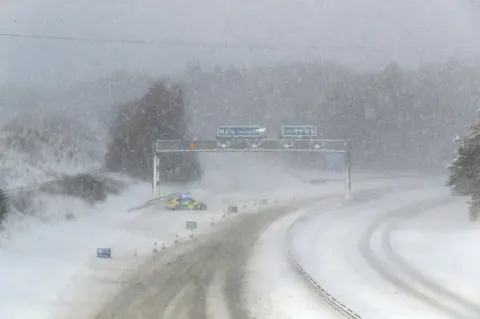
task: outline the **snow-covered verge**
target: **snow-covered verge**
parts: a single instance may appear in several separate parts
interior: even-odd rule
[[[468,220],[468,206],[464,198],[456,198],[452,203],[416,214],[407,219],[401,220],[391,226],[389,239],[395,257],[399,261],[403,269],[413,281],[418,280],[425,282],[428,289],[434,293],[446,296],[452,299],[444,304],[459,302],[464,304],[466,308],[471,308],[479,316],[478,296],[480,295],[480,286],[477,279],[480,278],[480,269],[478,265],[480,258],[480,252],[478,245],[480,238],[480,224]]]
[[[382,272],[375,269],[367,262],[369,250],[373,249],[373,254],[381,254],[377,250],[378,239],[373,232],[382,219],[389,213],[402,214],[401,209],[408,209],[413,204],[428,200],[442,200],[449,196],[448,191],[444,188],[434,187],[426,182],[422,188],[419,184],[397,191],[393,194],[385,194],[372,198],[365,202],[332,209],[320,206],[313,209],[309,217],[298,221],[292,229],[292,245],[294,257],[309,275],[327,291],[338,300],[346,305],[364,318],[424,318],[429,317],[442,318],[441,314],[413,297],[398,286],[387,280],[382,276]],[[372,229],[372,236],[366,236]]]
[[[109,243],[113,237],[120,236],[122,231],[116,229],[112,222],[118,213],[148,198],[150,187],[146,185],[138,185],[127,191],[124,195],[112,196],[105,202],[92,207],[79,200],[51,198],[46,213],[62,216],[66,210],[79,214],[75,220],[67,220],[62,218],[48,222],[41,222],[35,218],[19,221],[15,226],[24,228],[21,234],[18,228],[8,240],[3,240],[0,249],[0,268],[4,275],[0,279],[1,292],[0,301],[0,318],[47,318],[51,305],[59,298],[59,293],[71,278],[93,254],[96,248]]]
[[[82,216],[97,204],[102,202],[112,195],[119,195],[126,189],[138,183],[134,180],[128,177],[116,174],[81,174],[71,176],[67,175],[57,180],[41,184],[6,192],[8,207],[8,214],[2,219],[0,237],[12,239],[19,236],[38,225],[46,223],[53,225],[58,222],[75,219]]]

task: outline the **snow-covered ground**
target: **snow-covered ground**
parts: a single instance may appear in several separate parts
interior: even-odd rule
[[[31,216],[18,215],[7,221],[0,247],[0,268],[2,275],[0,282],[0,318],[65,318],[66,313],[89,317],[122,286],[121,276],[136,270],[139,265],[153,256],[153,248],[172,247],[178,233],[180,241],[189,240],[189,232],[185,228],[185,221],[197,221],[198,235],[212,231],[224,220],[222,216],[229,204],[247,203],[246,211],[257,212],[251,200],[265,198],[271,203],[329,196],[342,197],[344,190],[344,174],[288,168],[281,162],[276,163],[258,155],[244,154],[224,154],[220,163],[217,157],[208,155],[202,156],[206,174],[201,181],[187,185],[161,185],[160,191],[163,195],[173,191],[190,191],[197,200],[207,202],[209,209],[204,212],[167,212],[155,206],[133,211],[128,209],[140,205],[151,198],[151,185],[144,183],[133,184],[122,194],[109,196],[107,200],[92,207],[79,199],[47,195],[36,199],[43,205],[42,214]],[[326,207],[326,202],[315,205],[314,212],[327,210],[318,217],[329,215],[332,219],[311,223],[309,230],[301,230],[302,236],[294,236],[293,242],[300,259],[307,254],[306,270],[331,278],[330,268],[322,265],[332,265],[332,260],[342,260],[353,246],[356,233],[342,223],[350,219],[357,224],[347,224],[360,230],[368,226],[374,217],[382,215],[386,206],[398,203],[399,207],[418,197],[419,188],[426,197],[434,197],[443,192],[425,185],[423,178],[407,175],[370,174],[366,172],[354,175],[353,205],[341,208]],[[300,309],[304,318],[315,318],[328,312],[315,295],[301,280],[284,257],[287,241],[285,234],[291,223],[302,216],[310,215],[311,211],[302,210],[278,222],[265,233],[257,246],[249,268],[248,303],[259,318],[299,318]],[[95,258],[97,247],[111,247],[115,258],[107,261]],[[364,284],[362,275],[357,268],[355,284]],[[340,291],[347,287],[350,278],[344,278],[342,285],[334,285]],[[41,167],[38,179],[43,180],[50,175],[42,173],[49,168]],[[376,275],[366,266],[367,279]],[[275,272],[269,272],[265,265],[276,265]],[[325,251],[324,241],[329,243],[326,256],[319,253]],[[88,165],[78,164],[75,169],[84,170]],[[317,252],[309,268],[312,252]],[[303,226],[299,222],[294,229]],[[386,195],[396,191],[397,195]],[[281,286],[277,278],[282,278]],[[342,235],[349,239],[338,238]]]
[[[220,209],[222,203],[217,203],[215,208],[200,212],[168,212],[154,205],[134,212],[127,210],[144,202],[151,196],[151,186],[147,184],[138,184],[120,196],[112,196],[104,203],[91,208],[81,204],[77,207],[62,207],[67,210],[80,210],[84,214],[73,220],[55,220],[48,223],[37,222],[34,227],[28,227],[22,230],[18,229],[8,240],[4,240],[0,250],[1,270],[3,274],[0,284],[2,288],[0,298],[0,318],[64,318],[65,311],[70,314],[77,309],[90,314],[106,298],[110,297],[108,293],[119,287],[121,283],[115,284],[115,279],[125,272],[134,270],[136,266],[153,256],[152,252],[156,245],[159,251],[164,244],[168,247],[174,245],[177,233],[180,241],[188,240],[190,233],[185,228],[185,221],[196,221],[198,229],[196,235],[210,231],[216,227],[211,225],[212,221],[217,225],[222,222],[226,206]],[[110,262],[95,258],[96,248],[108,247],[113,249],[113,258]],[[247,207],[252,210],[251,201]],[[224,195],[223,202],[228,199]],[[60,212],[61,207],[55,207]],[[35,222],[31,221],[30,226]]]
[[[468,221],[468,206],[465,198],[456,198],[453,202],[403,219],[390,226],[388,237],[392,249],[391,254],[400,266],[402,271],[414,281],[421,281],[423,293],[443,303],[447,307],[465,313],[468,318],[480,317],[480,306],[478,297],[480,293],[480,286],[476,279],[480,278],[480,270],[478,266],[480,259],[480,252],[478,248],[480,237],[480,224]]]
[[[110,221],[111,227],[110,234],[111,238],[103,246],[112,248],[115,257],[111,260],[105,261],[94,257],[95,247],[91,246],[90,258],[86,259],[86,263],[80,266],[55,303],[49,318],[64,318],[68,316],[76,315],[80,318],[93,318],[105,303],[109,301],[122,286],[125,275],[137,271],[139,266],[155,256],[154,250],[169,249],[176,246],[176,239],[179,243],[191,240],[192,233],[186,229],[186,221],[193,221],[197,223],[197,229],[193,234],[194,238],[213,231],[219,227],[227,220],[239,215],[224,215],[225,210],[210,210],[197,212],[165,211],[158,207],[152,206],[137,212],[121,213]],[[248,202],[245,209],[240,207],[240,213],[258,211],[253,206],[252,202]]]
[[[247,284],[244,297],[253,318],[272,319],[289,319],[293,318],[306,319],[334,318],[334,313],[322,304],[313,289],[306,289],[305,281],[294,271],[287,255],[288,238],[285,236],[290,225],[306,214],[306,210],[301,210],[293,214],[287,216],[276,222],[266,230],[257,243],[247,269]],[[315,205],[338,206],[340,201],[337,196],[320,202]]]
[[[134,184],[122,194],[109,196],[107,200],[92,207],[78,199],[44,195],[40,201],[43,207],[41,215],[27,216],[17,215],[6,222],[4,234],[9,235],[2,240],[0,248],[0,267],[2,272],[0,296],[0,318],[63,318],[64,313],[77,310],[90,313],[116,289],[122,285],[115,280],[126,272],[130,272],[152,255],[155,241],[159,250],[164,242],[167,247],[173,245],[177,233],[180,237],[180,241],[188,239],[189,233],[185,228],[185,221],[196,221],[198,225],[198,235],[212,230],[211,222],[219,223],[227,206],[232,203],[247,202],[251,209],[252,199],[268,198],[271,203],[277,200],[291,200],[295,193],[297,198],[318,196],[319,188],[306,184],[298,178],[279,173],[279,167],[262,167],[252,168],[247,165],[244,169],[209,170],[202,181],[186,186],[168,187],[161,185],[162,194],[177,190],[190,191],[196,199],[207,202],[209,211],[192,213],[182,212],[166,212],[153,207],[128,212],[131,207],[139,206],[151,197],[151,186],[147,184]],[[109,247],[113,249],[114,257],[111,263],[94,258],[97,247]],[[337,182],[332,182],[329,191],[340,194],[343,190],[343,181],[340,177]],[[229,166],[237,165],[232,157]],[[270,176],[270,178],[257,178],[261,176]],[[239,159],[242,163],[249,160]]]
[[[128,217],[124,212],[130,207],[147,199],[150,188],[145,185],[138,185],[122,196],[113,196],[106,202],[93,207],[88,207],[79,201],[58,201],[58,204],[68,205],[62,207],[50,205],[53,215],[63,210],[69,210],[81,214],[76,220],[55,220],[45,223],[33,220],[23,222],[36,226],[19,229],[19,223],[15,224],[16,229],[7,241],[3,239],[0,250],[0,267],[4,274],[0,280],[0,318],[47,318],[48,314],[53,303],[59,298],[59,294],[79,269],[89,261],[99,246],[108,246],[121,239],[124,234],[121,229],[117,227],[116,220]]]
[[[479,316],[478,307],[475,303],[479,290],[473,278],[480,278],[474,262],[480,258],[474,251],[479,237],[479,228],[468,222],[466,204],[460,199],[453,199],[446,188],[433,185],[429,181],[398,190],[393,193],[362,201],[345,206],[333,208],[318,206],[292,226],[290,235],[294,256],[303,268],[325,289],[336,298],[365,318],[471,318]],[[436,295],[424,292],[432,282],[442,288],[435,290]],[[388,249],[385,238],[391,238],[392,250]],[[445,308],[447,301],[461,305]],[[452,291],[455,296],[442,297]],[[422,275],[412,275],[412,271]]]

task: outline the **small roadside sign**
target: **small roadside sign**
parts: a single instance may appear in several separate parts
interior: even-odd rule
[[[111,258],[111,248],[97,248],[97,257],[100,258]]]
[[[187,221],[186,224],[186,229],[193,230],[197,229],[197,222],[191,221]]]

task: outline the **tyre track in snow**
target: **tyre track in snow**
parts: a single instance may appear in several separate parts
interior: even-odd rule
[[[422,212],[445,204],[452,201],[452,198],[444,199],[438,198],[423,201],[402,209],[395,210],[389,213],[382,218],[375,221],[368,227],[359,244],[359,250],[366,261],[380,276],[394,284],[419,300],[429,305],[438,311],[450,317],[460,319],[465,319],[480,318],[480,306],[472,303],[465,299],[425,278],[422,274],[411,267],[395,252],[391,244],[391,235],[396,226],[401,222]],[[371,247],[371,241],[377,231],[382,231],[380,239],[380,243],[381,251],[377,252]],[[384,255],[384,258],[378,255],[381,253]]]
[[[140,267],[135,277],[130,279],[125,286],[94,318],[101,319],[119,318],[211,319],[244,319],[250,317],[243,298],[245,267],[254,245],[260,235],[271,223],[284,216],[301,208],[338,196],[330,195],[308,200],[282,207],[273,207],[259,214],[242,215],[225,223],[217,232],[199,237],[195,240],[180,244],[177,248],[159,252],[150,262]],[[387,187],[380,190],[359,191],[351,202],[356,203],[371,200],[398,187]],[[222,281],[215,280],[219,272]],[[219,301],[223,305],[219,307],[215,306]],[[228,317],[224,314],[228,309]]]
[[[217,319],[245,319],[249,317],[242,295],[245,267],[252,248],[265,228],[274,221],[304,206],[313,204],[321,199],[314,200],[270,209],[258,214],[247,214],[239,216],[231,221],[231,225],[213,234],[198,238],[194,241],[189,242],[185,251],[175,256],[168,256],[175,253],[175,249],[163,252],[149,264],[144,266],[126,288],[121,291],[96,317],[97,319],[126,318],[138,318],[145,319],[149,318],[182,319],[206,319],[215,307],[214,303],[219,301],[225,303],[229,317],[223,317]],[[219,272],[223,275],[224,280],[216,280]],[[212,299],[211,289],[217,292]],[[223,293],[223,298],[219,297],[219,292]],[[216,314],[222,311],[213,311]]]
[[[444,299],[447,298],[451,300],[451,302],[458,304],[463,308],[474,314],[476,318],[480,318],[480,304],[476,304],[463,298],[452,291],[445,288],[428,279],[419,271],[410,266],[392,247],[391,240],[392,233],[399,224],[409,218],[413,217],[421,212],[417,211],[407,215],[402,219],[397,219],[389,223],[383,232],[381,241],[382,247],[389,259],[396,263],[401,270],[431,291],[439,295]]]
[[[336,315],[340,315],[346,317],[360,317],[359,315],[331,295],[321,287],[321,283],[318,283],[310,277],[310,276],[303,268],[301,264],[297,262],[297,258],[295,250],[292,246],[293,238],[293,230],[299,225],[303,223],[308,223],[309,219],[318,214],[323,214],[315,210],[295,220],[286,230],[287,254],[293,268],[302,276],[305,281],[321,298],[325,304],[332,308]],[[405,189],[405,185],[400,186],[393,186],[385,187],[380,189],[376,188],[357,192],[354,197],[347,201],[339,202],[337,206],[332,209],[337,210],[367,203],[389,195],[399,190]],[[415,187],[416,183],[412,183],[409,187]],[[339,310],[341,310],[349,309],[345,312]],[[323,213],[330,211],[328,210]]]

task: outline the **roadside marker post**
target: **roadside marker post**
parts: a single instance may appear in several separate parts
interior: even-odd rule
[[[196,231],[197,227],[197,222],[193,221],[187,221],[186,224],[186,229],[189,230],[190,230],[190,238],[193,238],[194,236],[194,231]]]

